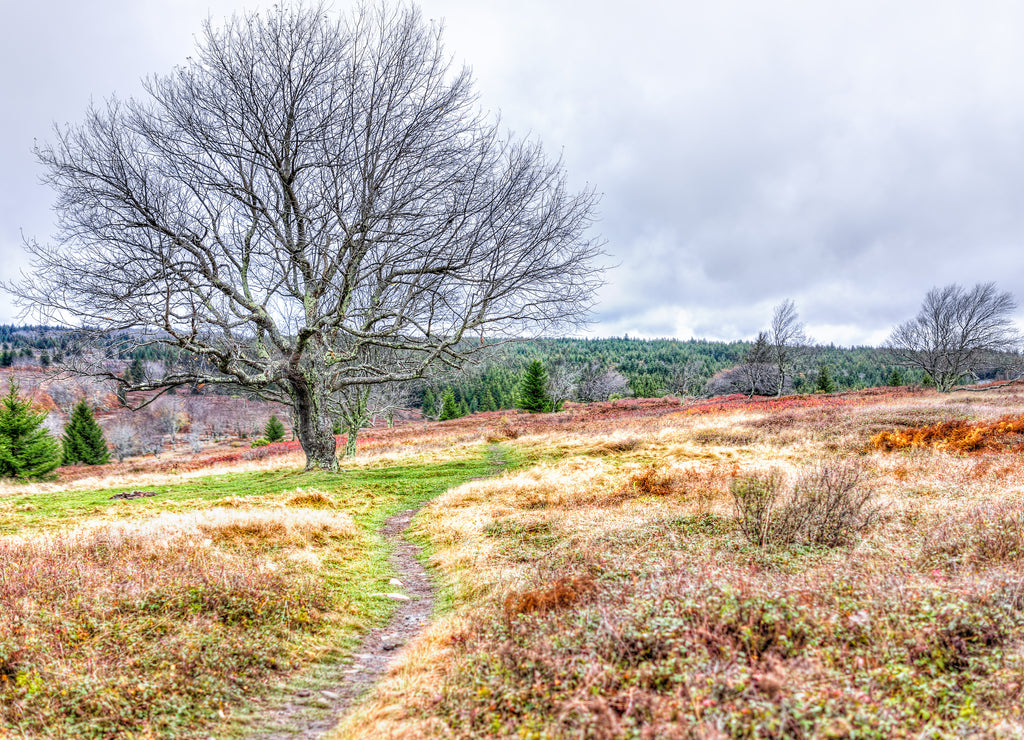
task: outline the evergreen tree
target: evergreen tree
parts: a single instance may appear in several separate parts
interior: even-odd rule
[[[454,393],[450,387],[443,393],[442,407],[439,418],[442,421],[458,418],[460,414]]]
[[[422,409],[423,415],[429,418],[437,415],[435,395],[431,389],[427,388],[424,392],[423,396]]]
[[[31,478],[44,477],[61,464],[61,450],[59,444],[42,425],[48,414],[33,411],[29,400],[20,398],[17,384],[11,379],[8,393],[0,401],[0,476],[8,477]]]
[[[816,383],[816,390],[821,392],[830,393],[835,392],[836,386],[832,377],[826,364],[820,364],[819,371]]]
[[[141,356],[134,355],[131,362],[127,367],[125,373],[125,380],[130,384],[140,384],[146,381],[146,374]]]
[[[498,410],[494,397],[490,389],[485,389],[485,390],[478,409],[483,412],[496,411]]]
[[[520,385],[518,407],[530,413],[546,412],[551,411],[552,403],[547,391],[547,374],[541,360],[534,360],[527,366]]]
[[[893,368],[888,380],[888,385],[894,387],[903,386],[905,382],[901,372],[900,372],[899,368]]]
[[[285,429],[283,423],[277,418],[276,414],[272,414],[264,428],[264,436],[267,441],[271,443],[278,442],[284,438]]]
[[[105,464],[109,458],[108,447],[101,428],[96,422],[92,411],[85,401],[81,400],[74,406],[63,436],[63,465],[74,465],[80,463],[88,465]]]

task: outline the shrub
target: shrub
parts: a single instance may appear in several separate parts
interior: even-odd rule
[[[858,459],[826,459],[802,471],[783,500],[783,492],[786,487],[783,476],[778,472],[737,477],[729,483],[741,531],[750,542],[759,546],[797,543],[833,547],[852,544],[877,517],[878,509],[872,506],[873,490],[863,483],[863,465]]]
[[[583,598],[595,592],[597,584],[589,574],[563,576],[539,588],[509,595],[502,601],[506,620],[510,621],[519,615],[535,613],[542,614],[571,607]]]
[[[873,489],[863,484],[863,464],[856,458],[838,459],[834,458],[825,460],[805,470],[798,476],[790,500],[780,509],[777,523],[772,532],[777,541],[820,545],[832,547],[850,544],[872,523],[877,515],[878,509],[872,506]]]
[[[270,444],[270,440],[264,438],[260,438],[255,440],[251,443],[250,448],[256,448],[263,447]]]
[[[767,473],[739,476],[730,481],[729,490],[732,495],[741,531],[750,542],[759,546],[763,546],[769,543],[772,513],[784,481],[782,474],[775,469]]]
[[[620,493],[627,496],[649,495],[658,496],[666,496],[679,492],[680,486],[674,475],[654,467],[648,467],[630,476]]]

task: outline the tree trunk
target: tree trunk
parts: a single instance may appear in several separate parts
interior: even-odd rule
[[[346,425],[346,443],[344,455],[347,458],[352,458],[356,456],[357,438],[360,425],[349,422]]]
[[[336,455],[336,442],[328,407],[328,392],[303,376],[292,380],[290,392],[293,402],[296,424],[295,432],[306,455],[306,470],[318,469],[336,471],[339,467]]]

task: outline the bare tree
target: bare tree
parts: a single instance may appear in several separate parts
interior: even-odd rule
[[[999,292],[993,282],[976,284],[970,291],[957,284],[929,290],[917,317],[896,327],[889,336],[886,346],[895,363],[908,368],[918,368],[932,377],[938,390],[946,392],[968,377],[973,377],[986,364],[999,362],[997,356],[1001,353],[1012,353],[1018,349],[1020,338],[1012,322],[1012,315],[1017,303],[1009,292]]]
[[[122,418],[105,429],[104,434],[119,462],[123,462],[126,457],[135,453],[139,447],[136,429],[129,419]]]
[[[804,323],[800,321],[794,302],[790,299],[785,299],[774,308],[768,339],[777,372],[777,382],[776,395],[781,396],[785,387],[786,377],[792,378],[799,354],[808,342]]]
[[[581,373],[580,369],[564,360],[559,360],[551,364],[548,370],[548,375],[546,389],[548,396],[552,399],[553,409],[559,410],[566,401],[575,399]]]
[[[739,375],[742,379],[742,391],[750,397],[757,395],[766,395],[777,388],[780,381],[776,376],[777,368],[774,363],[774,356],[770,342],[769,335],[765,332],[760,332],[757,338],[746,356]]]
[[[561,161],[549,161],[537,143],[508,136],[478,108],[469,69],[452,69],[439,26],[426,23],[414,7],[362,9],[333,21],[322,6],[292,9],[284,3],[272,11],[232,18],[221,30],[207,24],[195,57],[169,75],[147,79],[145,100],[113,100],[90,110],[84,123],[56,130],[56,142],[37,150],[56,195],[59,230],[53,244],[29,243],[33,270],[11,289],[26,309],[35,308],[48,319],[90,326],[123,338],[127,352],[153,341],[177,346],[191,363],[173,367],[158,381],[133,383],[133,390],[201,383],[234,383],[291,406],[308,467],[337,469],[331,402],[339,391],[419,378],[434,364],[457,366],[487,343],[576,325],[589,306],[601,274],[592,266],[602,246],[587,234],[597,200],[594,190],[570,191]],[[374,359],[381,347],[399,353],[399,364],[381,365]]]
[[[624,394],[629,390],[627,378],[617,371],[605,368],[600,362],[593,362],[581,369],[576,394],[577,399],[583,402],[599,402],[608,400],[611,395]]]
[[[688,360],[684,363],[674,363],[669,368],[668,378],[666,382],[667,388],[671,394],[682,397],[695,396],[700,392],[704,375],[704,365],[702,361],[694,358]]]

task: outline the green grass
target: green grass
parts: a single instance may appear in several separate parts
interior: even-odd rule
[[[440,464],[345,470],[339,473],[282,470],[223,474],[185,480],[181,482],[140,487],[157,496],[113,501],[113,494],[134,489],[123,486],[111,486],[97,489],[18,494],[0,498],[0,535],[64,530],[71,524],[96,517],[131,518],[150,515],[160,511],[213,506],[227,499],[268,498],[298,489],[318,489],[334,495],[345,510],[364,526],[379,526],[390,515],[405,508],[415,508],[447,488],[473,477],[486,474],[489,468],[487,458],[475,457]]]
[[[144,488],[156,497],[113,501],[110,496],[126,487],[13,495],[0,500],[0,535],[17,534],[18,539],[0,542],[0,677],[0,738],[8,731],[19,737],[205,737],[239,706],[268,691],[270,683],[302,682],[319,661],[350,649],[362,631],[390,617],[394,603],[370,594],[387,589],[390,545],[377,531],[391,514],[420,506],[448,488],[495,470],[493,455],[477,448],[463,458],[440,463],[352,469],[338,473],[277,471],[223,474]],[[332,511],[355,524],[344,534],[313,531],[298,549],[316,554],[314,565],[289,558],[297,549],[292,541],[260,541],[256,530],[218,532],[213,544],[189,543],[152,554],[141,536],[109,544],[102,534],[113,524],[143,524],[152,517],[221,507],[240,512],[300,513],[287,500],[300,491],[323,493]],[[100,536],[74,531],[81,525],[99,527]]]

